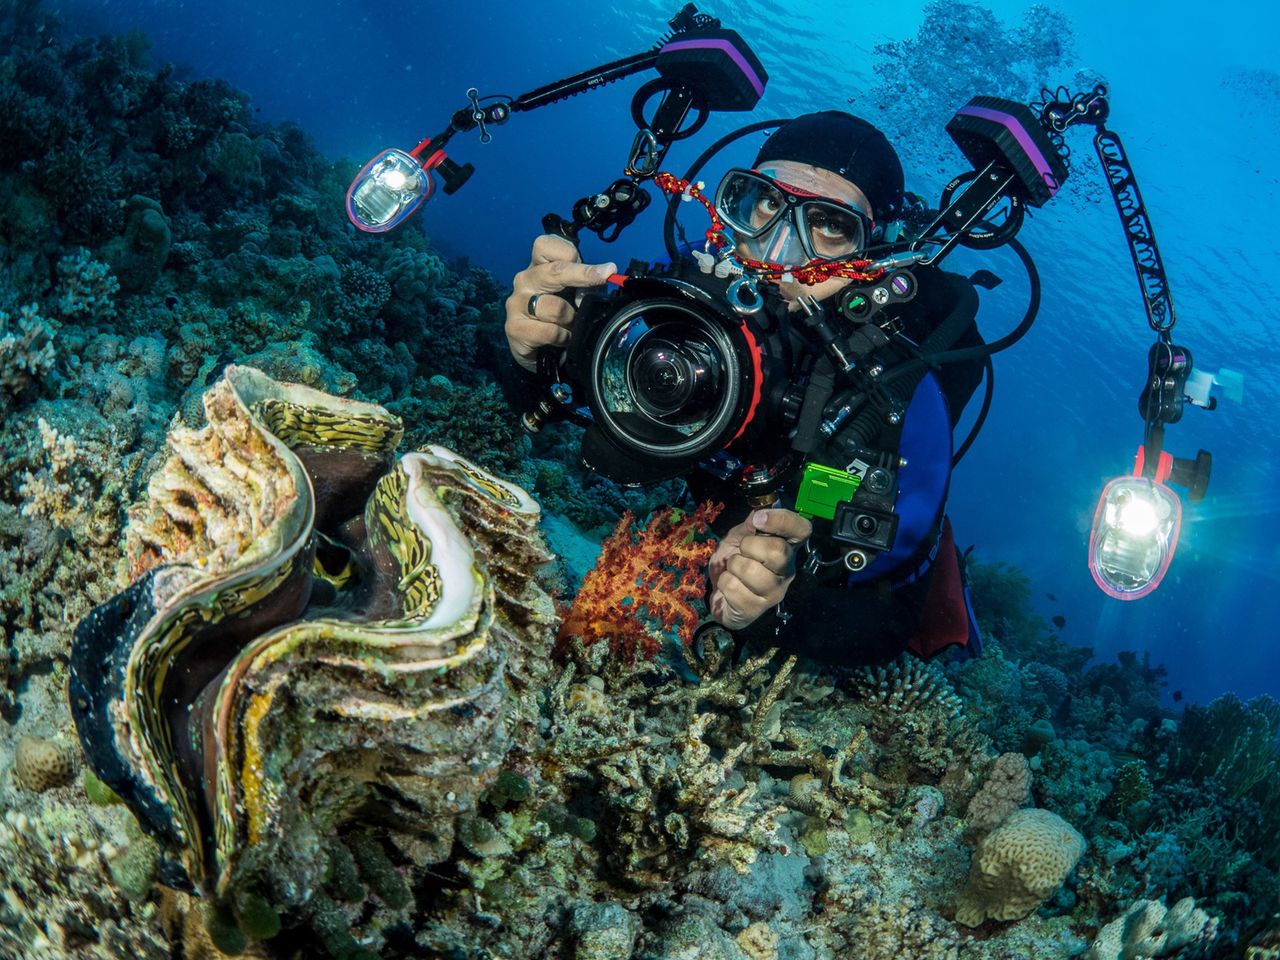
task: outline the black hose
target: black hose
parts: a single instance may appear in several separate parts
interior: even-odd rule
[[[985,359],[1012,346],[1024,337],[1033,324],[1038,313],[1041,297],[1041,286],[1039,276],[1033,260],[1023,245],[1013,238],[1006,242],[1019,258],[1027,272],[1030,288],[1028,305],[1021,321],[1010,333],[995,341],[977,346],[926,354],[898,365],[885,373],[880,382],[888,383],[924,368],[949,363]]]
[[[980,432],[988,415],[993,397],[994,381],[994,370],[990,355],[984,361],[985,389],[983,402],[978,416],[968,435],[965,440],[954,454],[952,460],[952,468],[958,465],[973,444]]]

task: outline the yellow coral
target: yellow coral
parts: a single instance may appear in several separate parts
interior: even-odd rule
[[[958,900],[955,918],[957,923],[973,927],[987,919],[1012,920],[1024,918],[1061,885],[1084,851],[1084,840],[1076,830],[1058,816],[1046,810],[1032,808],[1017,810],[982,840],[974,854],[968,885]]]
[[[777,960],[779,936],[776,931],[765,922],[757,921],[752,923],[740,932],[735,939],[738,945],[750,960]]]
[[[75,776],[75,756],[69,748],[57,742],[31,736],[22,736],[16,747],[14,767],[18,782],[24,789],[40,792],[69,784]]]

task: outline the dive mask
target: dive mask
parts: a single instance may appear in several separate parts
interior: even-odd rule
[[[846,203],[804,191],[758,171],[738,168],[730,170],[722,180],[716,194],[715,207],[721,219],[734,233],[736,240],[753,259],[769,263],[794,267],[816,261],[840,261],[854,258],[869,245],[874,223],[864,212]]]

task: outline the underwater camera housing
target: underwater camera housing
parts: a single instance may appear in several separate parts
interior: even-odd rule
[[[583,296],[567,350],[547,372],[562,410],[574,409],[586,429],[581,454],[588,467],[625,486],[671,479],[708,459],[735,460],[744,465],[772,461],[797,451],[807,456],[817,444],[815,432],[835,433],[849,412],[809,424],[808,436],[787,438],[805,410],[823,412],[826,401],[853,386],[865,387],[867,372],[877,367],[873,353],[891,342],[896,309],[913,298],[917,288],[912,265],[936,262],[956,242],[991,234],[992,226],[981,218],[1004,197],[1039,206],[1052,196],[1067,176],[1066,165],[1024,104],[980,96],[961,109],[947,128],[976,170],[949,186],[948,202],[928,231],[910,243],[887,244],[877,249],[883,259],[869,261],[875,280],[851,283],[830,308],[806,298],[791,324],[802,329],[833,366],[828,393],[820,403],[788,367],[781,319],[788,307],[772,282],[743,268],[728,249],[718,256],[676,257],[668,267],[633,262],[617,290]],[[849,538],[883,550],[882,531],[892,527],[887,516],[873,538],[851,526]],[[532,431],[555,404],[545,404],[524,422]],[[1020,222],[1000,226],[1000,242],[1010,241]]]
[[[562,376],[566,402],[590,411],[578,421],[586,426],[581,457],[588,467],[624,485],[648,484],[675,477],[722,450],[770,446],[765,428],[786,423],[790,382],[782,362],[782,323],[787,303],[773,291],[740,302],[741,280],[702,272],[694,261],[682,258],[673,264],[652,265],[633,260],[620,288],[612,292],[589,292],[582,298],[564,359]]]

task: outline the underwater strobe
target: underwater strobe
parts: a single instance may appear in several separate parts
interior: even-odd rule
[[[1169,484],[1185,487],[1192,503],[1203,499],[1210,478],[1212,455],[1201,449],[1193,460],[1175,457],[1163,449],[1164,426],[1179,421],[1187,402],[1208,410],[1216,409],[1216,398],[1209,396],[1214,383],[1224,386],[1227,398],[1241,399],[1241,377],[1226,369],[1215,376],[1194,371],[1191,351],[1171,341],[1176,315],[1154,233],[1120,137],[1105,127],[1109,112],[1105,87],[1099,86],[1092,91],[1069,98],[1061,88],[1052,96],[1045,90],[1040,108],[1043,124],[1060,135],[1070,124],[1089,123],[1095,127],[1094,143],[1124,228],[1149,322],[1158,339],[1149,351],[1147,377],[1137,403],[1145,428],[1132,473],[1107,482],[1095,510],[1088,551],[1088,565],[1098,587],[1120,601],[1139,599],[1156,589],[1170,566],[1181,528],[1181,501]]]
[[[705,124],[711,110],[750,111],[762,96],[768,76],[755,55],[736,32],[721,28],[717,19],[701,13],[690,2],[669,23],[672,32],[651,50],[595,67],[513,98],[504,96],[480,96],[476,88],[467,90],[468,104],[455,112],[443,132],[423,138],[411,151],[391,148],[381,151],[360,170],[346,193],[346,211],[354,227],[373,234],[393,229],[415,212],[434,193],[433,171],[442,181],[445,194],[454,194],[474,173],[473,164],[459,164],[444,153],[447,143],[455,134],[478,129],[482,145],[492,141],[491,128],[505,123],[513,115],[561,101],[652,68],[660,75],[642,86],[631,104],[639,130],[624,177],[602,193],[582,199],[575,207],[574,220],[559,231],[571,236],[583,227],[610,241],[646,207],[651,197],[638,184],[653,177],[672,142],[691,136]],[[659,103],[650,116],[646,110],[656,97]]]

